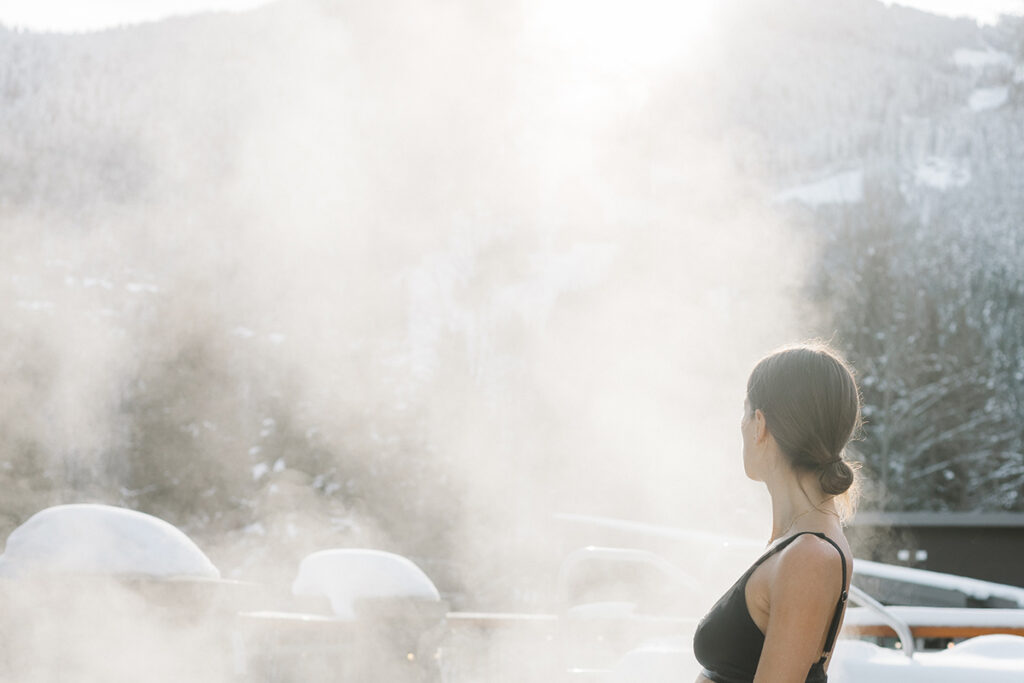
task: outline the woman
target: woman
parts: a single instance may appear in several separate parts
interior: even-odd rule
[[[842,529],[843,516],[850,510],[855,468],[844,457],[845,446],[860,424],[860,400],[852,370],[836,352],[821,343],[786,348],[761,359],[750,375],[741,426],[744,468],[749,478],[766,483],[772,502],[772,533],[768,550],[709,611],[699,624],[694,637],[694,652],[703,669],[697,683],[774,683],[824,683],[830,654],[843,617],[853,557]]]

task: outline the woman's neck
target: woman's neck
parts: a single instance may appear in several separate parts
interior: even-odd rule
[[[772,502],[772,531],[770,543],[797,531],[818,531],[827,529],[840,520],[832,497],[822,494],[812,472],[802,476],[791,472],[781,472],[775,477],[769,478],[766,482]]]

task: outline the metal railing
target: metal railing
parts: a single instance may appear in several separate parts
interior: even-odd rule
[[[858,604],[875,612],[885,624],[891,628],[897,635],[900,641],[903,652],[908,658],[912,657],[916,649],[913,634],[908,624],[897,616],[890,610],[865,592],[851,584],[848,593],[850,599]]]

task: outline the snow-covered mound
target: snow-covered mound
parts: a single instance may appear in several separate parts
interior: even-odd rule
[[[987,635],[969,639],[951,649],[935,652],[917,652],[911,659],[902,651],[878,646],[864,641],[841,639],[837,642],[828,673],[832,683],[859,683],[866,680],[875,683],[962,683],[980,681],[987,683],[1020,683],[1024,669],[1024,637],[1010,635]],[[678,639],[638,647],[625,655],[614,668],[612,679],[615,683],[665,683],[693,679],[700,670],[699,665],[693,657],[689,642]]]
[[[297,596],[328,597],[335,616],[347,619],[356,618],[355,605],[359,599],[390,598],[408,598],[440,602],[440,596],[435,586],[421,569],[405,557],[382,551],[362,549],[334,549],[316,552],[303,559],[292,587],[293,594]]]
[[[220,572],[189,537],[172,525],[158,518],[136,511],[100,504],[72,504],[48,508],[34,515],[11,533],[7,540],[5,551],[0,557],[0,576],[21,577],[41,573],[65,573],[98,575],[141,575],[157,577],[173,577],[220,578]]]
[[[987,635],[970,639],[950,649],[938,652],[920,652],[909,658],[901,651],[884,648],[862,641],[839,641],[829,669],[829,680],[838,683],[854,683],[867,680],[877,683],[961,683],[967,681],[983,681],[987,683],[1020,683],[1024,669],[1024,637],[1010,635]]]
[[[972,638],[962,642],[951,650],[957,654],[964,656],[968,655],[988,657],[1018,661],[1018,671],[1024,672],[1024,637],[1005,634],[994,634]],[[947,656],[950,651],[946,650],[943,654]]]

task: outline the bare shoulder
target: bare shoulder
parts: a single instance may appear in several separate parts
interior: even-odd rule
[[[849,549],[846,539],[841,535],[837,538],[830,536],[831,542],[813,533],[806,533],[797,538],[779,553],[784,558],[798,558],[810,561],[831,559],[835,564],[839,556],[833,543],[837,544],[848,557]]]
[[[848,576],[850,567],[850,550],[845,538],[833,539],[843,551],[842,557],[830,542],[815,535],[807,534],[796,539],[778,554],[777,575],[790,585],[803,586],[814,584],[827,586],[832,585],[838,593],[838,582],[822,582],[821,578],[835,576],[838,580],[841,569],[841,562],[845,561]]]
[[[811,534],[804,534],[793,539],[778,552],[771,576],[766,577],[768,607],[765,624],[765,642],[754,681],[803,681],[811,664],[821,657],[826,643],[829,624],[834,615],[841,592],[841,555],[829,541]],[[848,548],[846,540],[829,532],[829,537],[841,547]]]

